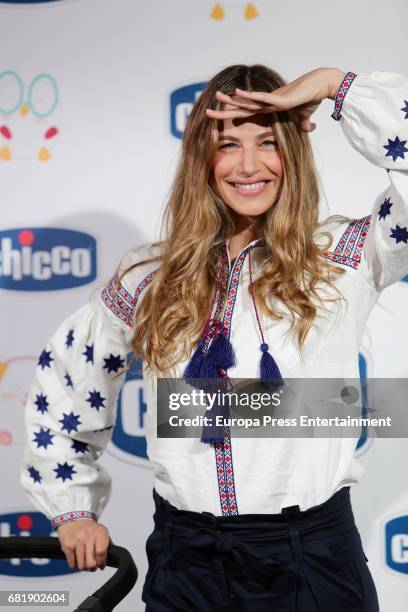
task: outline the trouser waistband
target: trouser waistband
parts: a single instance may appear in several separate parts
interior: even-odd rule
[[[311,539],[314,535],[320,538],[325,536],[323,532],[327,531],[328,535],[349,531],[355,526],[350,497],[350,486],[342,488],[324,502],[303,511],[296,505],[282,508],[281,513],[275,514],[262,513],[258,514],[245,514],[230,516],[220,516],[207,512],[198,512],[178,509],[162,497],[153,488],[153,495],[156,511],[154,516],[156,524],[163,524],[167,522],[194,527],[200,526],[216,528],[228,531],[240,531],[267,530],[270,536],[282,534],[287,534],[287,529],[295,523],[300,532],[307,533]]]

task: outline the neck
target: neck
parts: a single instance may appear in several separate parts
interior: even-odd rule
[[[229,246],[229,250],[231,259],[234,259],[245,246],[257,238],[258,228],[257,219],[253,220],[243,220],[239,219],[234,224],[234,232],[230,239]]]

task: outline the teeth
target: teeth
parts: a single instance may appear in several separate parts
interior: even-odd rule
[[[264,186],[265,185],[265,181],[256,183],[248,184],[244,184],[236,183],[234,184],[237,189],[244,190],[256,190]]]

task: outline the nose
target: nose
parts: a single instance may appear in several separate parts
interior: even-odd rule
[[[244,148],[244,146],[241,150],[241,154],[239,164],[239,170],[243,175],[250,176],[256,173],[258,167],[257,154],[256,150],[252,148]]]

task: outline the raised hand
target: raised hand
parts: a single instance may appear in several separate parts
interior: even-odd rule
[[[228,119],[248,117],[255,114],[277,112],[292,109],[299,118],[299,126],[302,131],[311,132],[317,126],[309,120],[311,115],[315,112],[323,99],[328,98],[334,100],[336,92],[346,73],[336,68],[317,68],[299,77],[290,83],[271,92],[260,92],[246,91],[236,88],[236,95],[229,96],[218,91],[216,95],[217,100],[225,104],[225,110],[206,109],[207,117],[214,119]]]

